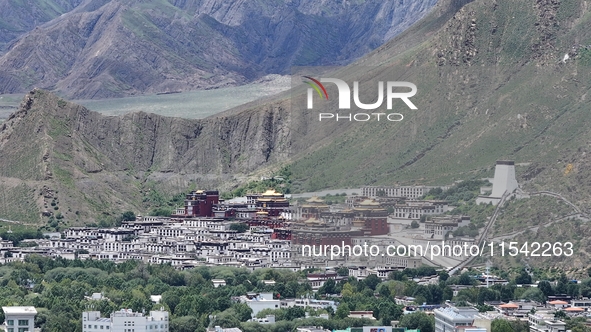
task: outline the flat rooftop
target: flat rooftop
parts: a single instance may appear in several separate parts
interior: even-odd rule
[[[14,314],[12,315],[21,314],[37,314],[35,307],[31,306],[9,306],[5,307],[2,307],[3,310],[5,314]]]

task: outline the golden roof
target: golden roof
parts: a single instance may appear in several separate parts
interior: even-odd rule
[[[282,194],[277,192],[273,189],[268,189],[267,191],[260,195],[265,196],[278,196],[280,197],[284,195]]]
[[[370,199],[367,199],[362,201],[357,205],[364,206],[377,206],[381,205],[379,203],[375,201]]]
[[[316,196],[314,196],[305,201],[307,202],[312,203],[324,203],[325,201]]]
[[[305,204],[300,206],[303,208],[313,208],[317,209],[328,208],[329,206],[325,204],[321,205],[320,205]]]
[[[312,218],[305,220],[304,223],[309,224],[321,224],[322,222],[322,221],[315,218]]]

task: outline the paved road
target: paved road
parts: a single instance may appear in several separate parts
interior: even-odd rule
[[[22,222],[18,221],[14,221],[0,218],[0,221],[4,222],[15,223],[19,223],[19,224]]]

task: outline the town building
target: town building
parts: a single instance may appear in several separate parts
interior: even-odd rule
[[[274,190],[268,190],[261,194],[256,199],[255,207],[257,211],[256,214],[257,218],[286,216],[285,215],[290,212],[290,204],[285,195]]]
[[[395,205],[394,210],[392,214],[392,218],[396,219],[415,220],[420,220],[422,216],[442,214],[448,211],[448,202],[444,201],[430,200],[423,200],[419,201],[405,201],[401,203]]]
[[[279,299],[274,299],[272,293],[246,293],[248,294],[238,297],[234,298],[234,301],[247,304],[252,310],[252,315],[255,316],[261,311],[266,309],[270,309],[274,310],[280,308],[281,303]]]
[[[389,228],[387,223],[388,211],[382,207],[380,203],[374,200],[367,199],[357,204],[352,208],[355,215],[352,225],[354,228],[359,229],[366,235],[376,236],[377,235],[385,235],[389,233]]]
[[[348,317],[351,318],[355,318],[362,319],[362,318],[375,320],[376,319],[373,315],[373,311],[350,311]]]
[[[440,240],[445,239],[447,234],[452,232],[456,230],[460,227],[467,226],[470,222],[470,216],[454,216],[436,217],[434,216],[427,220],[423,223],[424,227],[424,233],[426,238]]]
[[[5,319],[4,324],[6,332],[34,332],[34,320],[37,313],[35,307],[29,306],[7,306],[2,308],[4,313]]]
[[[141,332],[145,331],[160,332],[169,332],[169,313],[163,310],[155,311],[150,311],[149,317],[141,313],[134,312],[130,309],[121,309],[121,310],[111,313],[109,318],[101,317],[100,311],[90,311],[82,313],[82,332],[95,332],[99,331],[122,332]]]
[[[444,308],[434,309],[433,311],[435,315],[435,332],[486,332],[486,328],[480,328],[473,325],[475,317],[479,311],[472,307],[460,307],[450,306]]]
[[[282,299],[280,307],[283,308],[296,307],[311,308],[317,310],[321,310],[330,307],[336,312],[337,306],[336,301],[326,300],[319,300],[308,298],[297,298],[295,299]]]
[[[306,279],[314,291],[318,290],[319,288],[323,286],[326,281],[331,280],[338,282],[342,280],[346,280],[348,278],[345,276],[340,276],[335,272],[325,272],[323,273],[309,273],[306,275]]]
[[[184,213],[184,217],[213,217],[213,209],[214,205],[219,203],[219,192],[211,190],[212,191],[197,190],[199,191],[193,191],[186,195]]]
[[[425,195],[431,190],[435,188],[440,188],[445,191],[448,187],[420,186],[397,186],[393,187],[387,186],[367,186],[361,188],[361,195],[372,198],[375,197],[400,197],[405,198],[416,199],[420,198]]]
[[[528,315],[528,320],[530,332],[566,332],[566,323],[560,320],[555,319],[553,312],[542,312]]]

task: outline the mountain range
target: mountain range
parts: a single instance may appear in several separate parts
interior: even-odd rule
[[[581,0],[540,0],[523,5],[523,1],[449,1],[440,1],[424,19],[352,64],[323,73],[321,77],[337,77],[349,82],[360,81],[364,102],[377,98],[376,81],[409,81],[417,86],[417,93],[411,99],[418,109],[412,111],[401,101],[394,102],[392,110],[403,114],[403,121],[318,121],[319,112],[335,112],[337,91],[333,84],[326,83],[328,101],[316,100],[314,109],[306,109],[307,85],[297,85],[299,77],[294,77],[295,88],[270,100],[254,102],[202,120],[171,118],[141,112],[118,117],[102,116],[41,89],[27,93],[19,110],[0,126],[0,209],[4,217],[39,222],[46,220],[42,212],[61,213],[74,224],[95,221],[128,209],[143,212],[155,196],[184,192],[191,188],[227,189],[262,175],[269,175],[283,167],[290,167],[293,191],[311,191],[324,188],[357,187],[363,185],[426,184],[443,185],[466,179],[492,177],[496,159],[516,160],[518,180],[525,191],[549,190],[560,193],[585,211],[591,200],[591,133],[588,128],[591,57],[591,34],[587,3]]]
[[[47,89],[67,97],[77,99],[99,99],[146,93],[172,92],[244,84],[270,74],[289,74],[291,66],[308,66],[345,64],[375,49],[425,15],[435,4],[435,0],[366,1],[334,0],[229,1],[223,0],[182,1],[178,0],[90,0],[66,3],[37,0],[53,9],[36,21],[42,22],[62,12],[67,12],[11,41],[6,53],[0,59],[0,93],[23,93],[35,87]],[[4,0],[13,5],[11,11],[25,17],[36,17],[36,11],[21,13],[18,0]],[[16,22],[0,22],[0,27],[5,26],[15,31],[31,28],[31,24],[20,27]],[[4,39],[15,36],[7,33]]]
[[[80,4],[83,0],[32,0],[28,1],[16,0],[0,0],[0,55],[4,53],[7,47],[17,38],[43,24],[56,18],[63,14],[72,10]]]

